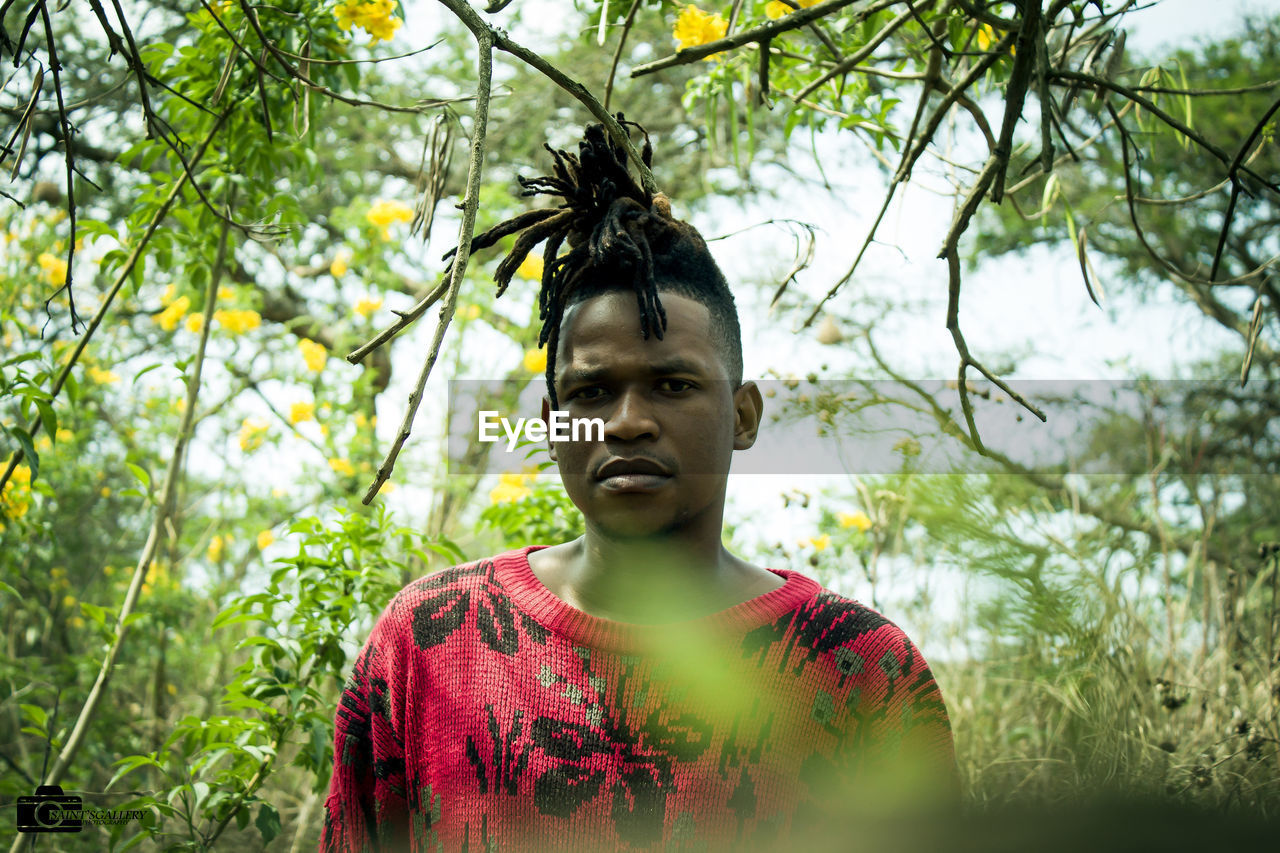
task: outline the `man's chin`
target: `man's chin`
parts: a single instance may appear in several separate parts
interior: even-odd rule
[[[660,539],[675,532],[679,526],[668,513],[656,512],[631,511],[630,512],[601,513],[596,516],[595,526],[598,532],[612,539],[623,540],[634,540],[638,542]]]

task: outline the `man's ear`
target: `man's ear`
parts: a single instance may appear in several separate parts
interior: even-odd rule
[[[544,395],[542,399],[541,412],[541,418],[544,423],[550,423],[551,407],[550,401],[548,396]],[[549,455],[552,460],[558,462],[557,456],[556,443],[551,441],[551,432],[549,429],[547,441]]]
[[[734,450],[748,449],[755,444],[763,413],[763,398],[755,382],[748,379],[733,394],[735,410],[735,427]]]

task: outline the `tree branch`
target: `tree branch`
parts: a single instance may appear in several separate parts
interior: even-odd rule
[[[478,79],[476,93],[476,108],[471,144],[466,192],[462,204],[462,215],[456,252],[451,264],[448,286],[431,346],[418,378],[397,436],[361,502],[368,506],[390,477],[399,454],[410,434],[413,422],[422,399],[425,384],[438,357],[444,336],[453,317],[457,297],[469,259],[482,178],[492,79],[493,32],[463,0],[441,0],[468,26],[476,40],[478,52]],[[461,11],[464,7],[472,19],[470,23]]]

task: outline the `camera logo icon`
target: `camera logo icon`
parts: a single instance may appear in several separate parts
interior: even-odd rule
[[[60,785],[42,785],[37,787],[34,795],[19,797],[16,804],[17,830],[22,833],[69,832],[81,832],[83,823],[82,800],[81,796],[64,794]]]

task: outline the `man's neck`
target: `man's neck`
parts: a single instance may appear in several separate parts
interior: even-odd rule
[[[697,544],[674,537],[613,538],[591,530],[577,540],[530,554],[530,564],[535,576],[561,600],[591,615],[616,621],[646,624],[668,623],[700,618],[728,608],[783,585],[780,577],[735,557],[718,541]]]

